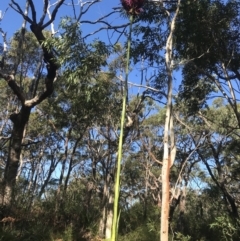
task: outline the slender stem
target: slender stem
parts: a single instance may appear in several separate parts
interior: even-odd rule
[[[118,230],[117,219],[118,221],[118,207],[120,188],[120,184],[121,164],[122,157],[123,137],[124,127],[126,111],[126,105],[128,101],[128,84],[129,64],[130,55],[131,39],[132,27],[133,19],[133,15],[130,15],[130,27],[128,39],[127,52],[126,69],[125,76],[125,80],[123,94],[123,100],[122,111],[121,120],[120,133],[118,149],[117,169],[115,181],[115,186],[114,207],[113,222],[111,238],[111,241],[116,241],[117,234]]]

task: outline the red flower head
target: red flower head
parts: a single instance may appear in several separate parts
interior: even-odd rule
[[[145,0],[121,0],[122,5],[125,10],[130,14],[134,14],[132,15],[138,14],[143,11],[142,7],[144,4]]]

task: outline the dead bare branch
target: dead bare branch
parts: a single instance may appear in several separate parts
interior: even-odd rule
[[[101,1],[102,0],[96,0],[92,1],[89,1],[81,4],[81,9],[84,5],[89,4],[85,10],[80,12],[79,17],[78,15],[77,21],[81,21],[80,20],[83,14],[85,14],[93,4],[94,4]]]

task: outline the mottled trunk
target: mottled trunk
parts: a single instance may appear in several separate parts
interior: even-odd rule
[[[184,186],[182,192],[181,196],[180,197],[179,210],[178,225],[177,224],[178,228],[178,231],[182,233],[184,232],[185,225],[184,222],[184,217],[186,206],[186,186]]]
[[[62,202],[63,192],[62,194],[63,189],[62,187],[63,181],[66,165],[66,164],[68,157],[68,148],[69,138],[71,134],[71,127],[70,129],[67,136],[65,140],[65,145],[64,159],[62,163],[62,167],[60,176],[59,181],[56,197],[55,210],[55,218],[57,218],[57,214]]]
[[[102,204],[102,216],[99,223],[99,236],[102,238],[110,238],[111,236],[113,212],[113,199],[112,194],[109,193],[109,180],[108,177],[104,185],[103,195]]]
[[[105,228],[106,212],[106,207],[104,206],[102,210],[102,214],[101,218],[99,222],[99,226],[98,233],[101,238],[104,238]]]
[[[9,145],[9,152],[5,170],[4,177],[4,183],[3,181],[4,186],[2,203],[6,205],[10,204],[14,197],[14,189],[16,181],[17,174],[18,172],[19,162],[21,153],[21,149],[22,141],[26,123],[28,122],[31,110],[31,108],[26,107],[22,107],[20,113],[11,115],[10,119],[12,120],[13,124],[13,128],[11,137]]]
[[[168,235],[169,217],[169,196],[170,198],[169,191],[169,176],[170,164],[170,160],[169,158],[165,158],[163,161],[162,172],[162,196],[161,215],[161,241],[168,241]]]
[[[111,237],[112,230],[113,218],[113,198],[111,194],[107,203],[106,201],[105,207],[104,205],[102,212],[102,216],[99,223],[99,235],[101,238],[110,239]]]
[[[111,238],[111,234],[113,221],[113,198],[111,193],[109,196],[109,200],[107,208],[106,221],[105,235],[105,239],[109,239]]]

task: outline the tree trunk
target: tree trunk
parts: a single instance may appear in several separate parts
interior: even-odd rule
[[[100,220],[99,227],[99,236],[106,239],[109,238],[111,238],[112,227],[113,221],[113,197],[109,190],[110,183],[109,177],[107,177],[105,181],[103,193],[102,204],[102,216]]]
[[[104,238],[105,228],[106,212],[106,207],[104,206],[102,210],[102,214],[101,218],[99,222],[99,226],[98,233],[100,238]]]
[[[162,194],[161,217],[161,222],[160,241],[168,241],[169,217],[169,209],[170,195],[169,191],[170,187],[169,182],[170,169],[175,159],[176,151],[174,136],[173,124],[172,105],[172,81],[173,83],[172,73],[173,65],[172,67],[173,55],[172,56],[173,48],[173,35],[175,28],[176,19],[178,15],[181,0],[178,0],[177,8],[172,20],[169,21],[170,25],[170,29],[166,44],[166,49],[165,62],[168,79],[168,87],[167,100],[166,113],[163,143],[164,141],[164,148],[162,168]],[[171,16],[170,13],[166,10],[167,13],[170,19]]]
[[[18,172],[19,162],[21,153],[21,149],[22,141],[26,123],[28,122],[31,110],[31,108],[27,107],[22,107],[21,111],[17,114],[15,114],[11,115],[10,119],[12,120],[13,124],[13,128],[9,146],[9,153],[6,165],[4,176],[4,186],[2,203],[5,205],[9,205],[14,196],[14,189],[16,181],[16,177]]]
[[[18,172],[16,177],[16,181],[18,181],[20,176],[22,172],[23,162],[23,154],[21,151],[19,161],[19,165]],[[26,133],[27,125],[25,125],[23,133],[22,141],[22,143],[24,139],[26,135]]]
[[[186,207],[186,193],[187,189],[186,184],[183,188],[182,193],[180,197],[179,210],[179,212],[180,210],[177,224],[178,230],[179,232],[184,233],[185,224],[184,220],[184,216]]]
[[[57,69],[60,67],[56,60],[55,56],[51,50],[47,48],[42,44],[46,39],[42,32],[44,28],[51,24],[54,20],[57,12],[60,7],[63,4],[64,0],[59,0],[55,6],[53,10],[53,15],[51,20],[44,24],[45,13],[39,22],[37,22],[35,7],[33,3],[29,4],[27,0],[26,10],[25,14],[21,9],[17,12],[23,17],[24,21],[22,32],[24,37],[24,31],[25,21],[30,22],[30,28],[33,33],[41,46],[43,53],[44,61],[46,64],[47,74],[45,80],[45,90],[40,93],[35,95],[32,99],[28,100],[26,94],[25,94],[21,85],[21,78],[20,81],[20,86],[16,83],[14,74],[6,74],[0,70],[0,77],[6,80],[9,86],[17,97],[21,104],[21,109],[19,113],[12,114],[10,118],[13,123],[13,127],[11,139],[10,141],[8,157],[4,175],[2,195],[2,203],[9,205],[11,202],[14,195],[13,191],[14,191],[18,169],[21,151],[21,147],[24,129],[29,119],[31,109],[40,103],[51,95],[53,91],[53,83],[56,78],[57,73]],[[28,11],[28,6],[30,6],[32,14],[32,19],[29,18],[27,13]],[[20,8],[13,0],[12,3],[13,4]]]
[[[38,195],[38,196],[40,199],[45,192],[45,189],[47,186],[51,178],[52,174],[54,171],[58,163],[58,160],[55,164],[54,159],[54,157],[52,157],[51,162],[47,176],[42,186]]]
[[[80,136],[76,141],[74,145],[73,150],[72,150],[70,159],[68,167],[67,173],[64,184],[63,190],[63,194],[65,194],[68,186],[68,184],[70,177],[71,172],[73,168],[74,158],[74,154],[75,154],[79,143],[82,139],[84,134],[87,127],[86,127]]]
[[[111,238],[111,234],[113,221],[113,198],[111,193],[109,196],[109,200],[107,208],[106,221],[105,235],[105,239],[109,239]]]
[[[112,194],[111,194],[108,201],[107,201],[105,206],[103,207],[102,216],[99,223],[99,236],[102,238],[106,239],[110,239],[111,237],[112,232],[113,216],[113,199]]]

